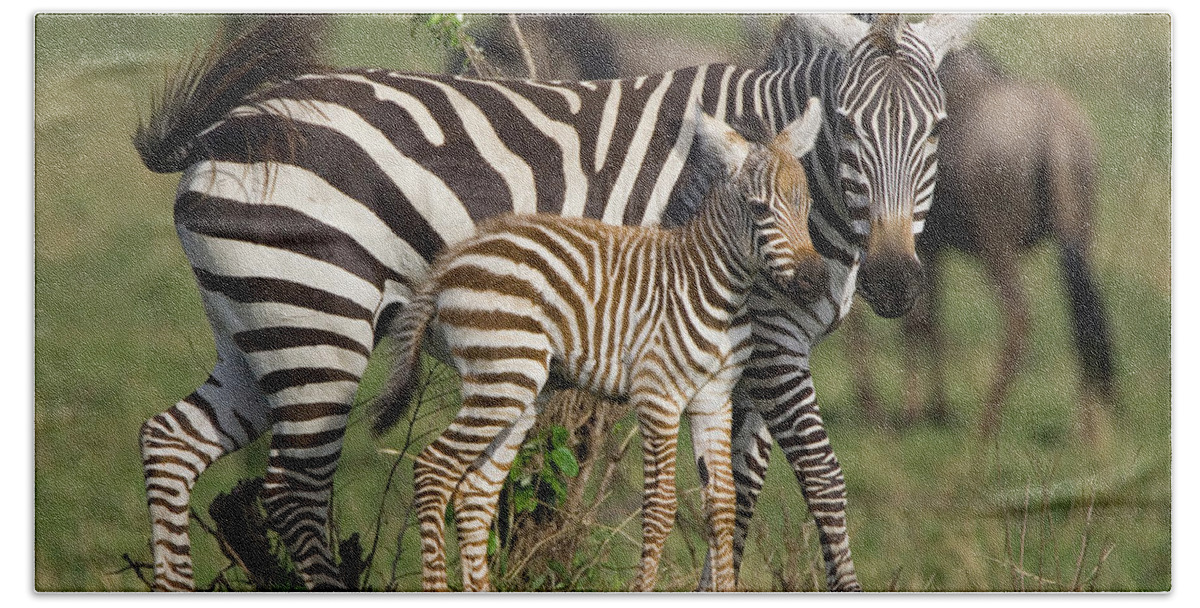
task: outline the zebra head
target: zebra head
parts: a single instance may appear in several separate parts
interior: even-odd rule
[[[830,122],[838,142],[841,186],[851,227],[866,249],[858,275],[857,290],[879,315],[891,318],[907,313],[921,290],[923,271],[915,249],[915,238],[921,231],[932,200],[937,170],[936,154],[939,125],[946,115],[945,93],[935,71],[946,52],[965,43],[975,16],[965,15],[934,15],[921,23],[908,24],[898,15],[884,15],[870,24],[850,16],[812,15],[812,29],[846,52],[845,75],[837,86],[834,113]]]
[[[827,294],[828,272],[823,259],[816,251],[807,229],[811,200],[806,175],[799,159],[812,149],[822,125],[821,101],[814,96],[809,101],[804,114],[789,124],[767,144],[750,143],[726,124],[696,109],[699,119],[697,137],[714,151],[728,171],[728,178],[717,187],[716,195],[724,197],[749,214],[752,223],[754,254],[777,288],[805,304]]]

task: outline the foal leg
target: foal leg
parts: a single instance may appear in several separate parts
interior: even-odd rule
[[[512,449],[508,441],[515,441],[518,447],[524,432],[508,432],[512,427],[531,426],[534,399],[546,379],[550,354],[548,346],[524,348],[529,357],[494,359],[477,358],[519,350],[481,346],[464,346],[471,343],[447,327],[447,343],[462,346],[453,352],[455,366],[462,375],[462,406],[457,417],[441,436],[423,450],[414,467],[414,496],[422,542],[423,588],[428,591],[447,591],[444,520],[446,507],[452,496],[466,513],[456,519],[467,528],[460,531],[469,547],[463,553],[463,576],[466,590],[487,585],[486,560],[486,535],[495,501],[482,496],[495,484],[502,483],[503,475],[499,467],[480,466],[470,481],[463,481],[470,466],[478,461],[490,445],[500,453]],[[479,537],[482,532],[483,557],[478,556]],[[483,563],[483,574],[472,571]],[[507,455],[504,471],[511,462],[512,455]],[[476,357],[469,359],[461,356],[468,351]]]
[[[526,437],[536,420],[536,408],[531,402],[514,424],[500,433],[470,468],[454,493],[454,500],[464,591],[490,591],[487,551],[489,532],[498,507],[499,493],[512,464]]]
[[[665,541],[672,528],[677,509],[675,478],[679,421],[681,412],[679,407],[663,398],[665,393],[661,388],[654,392],[647,391],[630,395],[637,413],[642,440],[643,456],[644,490],[642,519],[643,535],[643,548],[639,573],[634,584],[634,591],[653,591],[656,582],[658,566]]]
[[[734,559],[735,493],[731,458],[731,411],[730,394],[735,378],[723,383],[713,379],[688,406],[693,443],[693,448],[705,503],[708,549],[707,556],[711,566],[711,584],[700,589],[710,591],[734,591],[736,582]]]
[[[746,538],[756,502],[762,490],[766,472],[770,460],[773,440],[760,414],[750,406],[746,399],[734,396],[732,409],[731,456],[733,478],[735,482],[735,523],[733,539],[733,565],[736,584],[744,552]],[[711,548],[707,554],[697,590],[701,591],[713,589],[713,553]]]

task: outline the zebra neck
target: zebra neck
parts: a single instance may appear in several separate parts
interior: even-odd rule
[[[809,230],[818,253],[849,268],[855,266],[862,256],[864,244],[851,225],[841,186],[838,134],[835,116],[837,85],[844,76],[844,59],[840,52],[832,49],[811,47],[805,39],[788,38],[786,52],[775,50],[765,69],[747,70],[729,79],[731,90],[727,91],[728,102],[717,111],[731,123],[746,129],[758,128],[763,135],[777,133],[800,115],[810,96],[822,98],[825,121],[813,150],[802,159],[813,200],[809,218]]]

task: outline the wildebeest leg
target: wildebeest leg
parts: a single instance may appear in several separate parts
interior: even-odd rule
[[[944,376],[945,358],[943,337],[938,312],[940,301],[939,282],[940,252],[933,251],[922,253],[921,259],[926,271],[922,294],[912,309],[903,319],[904,362],[905,370],[904,417],[911,422],[924,415],[935,421],[945,422],[950,416],[945,395]],[[921,386],[921,375],[917,371],[927,369],[925,387]]]
[[[865,419],[875,424],[882,424],[885,419],[882,402],[874,382],[872,359],[874,352],[865,321],[866,314],[861,305],[851,309],[844,322],[852,375],[853,389]]]
[[[1001,409],[1010,386],[1022,361],[1028,337],[1028,322],[1029,312],[1026,295],[1020,281],[1015,252],[1009,247],[986,248],[982,253],[988,275],[997,288],[1001,304],[1003,320],[1003,347],[993,384],[985,399],[981,431],[987,436],[993,436],[999,429]]]

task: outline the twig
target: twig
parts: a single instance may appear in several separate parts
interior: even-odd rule
[[[127,565],[114,573],[118,574],[128,570],[133,570],[138,578],[149,588],[153,588],[152,580],[148,580],[143,574],[141,570],[146,569],[153,571],[154,567],[153,563],[139,562],[133,560],[128,553],[124,553],[122,556]]]
[[[533,79],[537,79],[537,75],[535,65],[530,50],[519,25],[515,14],[510,13],[507,15],[509,24],[512,29],[526,67],[528,78]]]
[[[1080,578],[1082,573],[1084,561],[1088,544],[1088,540],[1091,530],[1093,509],[1095,494],[1094,489],[1086,512],[1085,525],[1085,529],[1081,540],[1081,544],[1078,557],[1076,563],[1076,567],[1071,589],[1073,591],[1082,591],[1080,584]]]

